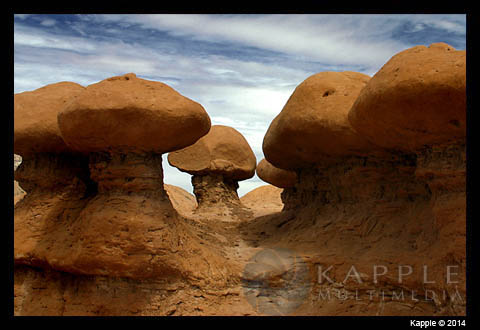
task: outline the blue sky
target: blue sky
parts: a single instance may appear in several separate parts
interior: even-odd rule
[[[171,14],[107,15],[31,15],[15,14],[14,19],[14,93],[37,89],[45,85],[61,81],[72,81],[86,86],[112,76],[133,72],[140,78],[159,81],[168,84],[182,94],[200,103],[209,114],[213,125],[220,124],[233,127],[243,134],[255,152],[258,162],[263,158],[262,145],[263,137],[271,121],[278,114],[297,85],[311,75],[323,71],[357,71],[373,76],[394,54],[416,45],[428,45],[435,42],[445,42],[458,49],[466,49],[466,15],[423,14],[333,15],[286,14],[263,15],[175,15]],[[190,176],[169,166],[164,154],[164,181],[192,192]],[[239,196],[265,183],[256,176],[240,183]]]

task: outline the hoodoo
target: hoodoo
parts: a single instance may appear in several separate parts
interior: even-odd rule
[[[237,194],[238,182],[253,177],[256,166],[256,158],[251,148],[243,135],[233,128],[221,125],[213,125],[209,133],[187,148],[170,153],[168,157],[169,164],[180,170],[191,174],[194,191],[198,204],[198,209],[216,207],[238,208],[242,206]]]
[[[121,76],[113,77],[88,86],[71,102],[58,113],[58,125],[63,139],[68,147],[89,156],[90,177],[98,184],[98,194],[88,202],[75,219],[58,227],[57,238],[49,247],[52,255],[49,259],[56,269],[79,274],[116,276],[134,278],[173,277],[191,278],[193,273],[202,273],[216,257],[207,249],[199,245],[195,238],[191,236],[181,216],[175,211],[164,189],[161,154],[192,144],[209,131],[210,118],[201,105],[183,96],[163,83],[141,79],[132,73]],[[188,241],[188,245],[179,244]]]
[[[68,147],[62,139],[57,123],[57,114],[84,90],[84,86],[71,82],[59,82],[31,91],[15,94],[14,99],[14,153],[22,157],[22,162],[15,171],[15,179],[26,194],[15,206],[14,215],[14,259],[16,264],[24,264],[33,265],[46,263],[48,258],[46,246],[56,238],[52,236],[51,229],[59,222],[74,218],[83,207],[88,199],[96,190],[95,184],[89,178],[88,158]]]
[[[15,204],[14,287],[14,314],[21,315],[306,315],[458,316],[466,314],[466,255],[465,54],[444,43],[409,48],[393,56],[373,77],[354,72],[319,72],[299,84],[279,114],[273,120],[263,139],[264,158],[258,164],[246,139],[234,128],[212,124],[203,107],[162,83],[141,79],[132,74],[109,78],[86,87],[71,83],[60,83],[15,95],[15,152],[24,159],[14,175],[28,194]],[[169,164],[191,175],[195,197],[178,187],[163,184],[162,155],[168,153]],[[255,175],[269,183],[237,198],[238,183]]]

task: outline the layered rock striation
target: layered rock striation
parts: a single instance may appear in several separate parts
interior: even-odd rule
[[[48,263],[47,252],[42,244],[51,224],[76,218],[77,215],[96,191],[96,186],[89,176],[88,158],[67,146],[62,139],[57,123],[57,114],[83,91],[85,87],[69,82],[62,82],[46,86],[30,92],[19,93],[14,96],[14,153],[21,156],[22,161],[15,171],[15,179],[26,195],[15,204],[14,215],[14,260],[16,264],[42,265]]]
[[[301,251],[314,264],[324,269],[330,266],[336,270],[329,274],[334,282],[316,283],[309,303],[320,305],[317,311],[343,315],[361,314],[408,315],[436,313],[446,315],[461,315],[465,313],[465,98],[465,53],[444,44],[435,44],[428,47],[414,47],[396,55],[370,79],[365,79],[353,100],[335,101],[331,108],[326,104],[331,94],[325,86],[338,91],[333,82],[323,83],[319,79],[333,74],[316,74],[317,88],[313,87],[309,78],[297,87],[282,111],[272,123],[264,139],[264,157],[276,167],[295,170],[298,177],[294,192],[283,198],[285,205],[283,215],[261,219],[248,225],[249,229],[264,233],[263,245],[278,244]],[[367,297],[368,303],[357,301],[344,305],[339,300],[321,304],[319,294],[327,289],[340,289],[351,296]],[[317,128],[316,139],[302,132],[302,126],[286,126],[305,113],[307,108],[316,114],[309,117]],[[415,300],[409,298],[399,301],[391,298],[401,292],[410,296],[412,292],[428,292],[431,299]],[[381,280],[375,282],[371,271],[375,267],[388,270]],[[344,275],[351,274],[353,265],[362,282]],[[295,138],[297,149],[285,142]],[[337,127],[337,123],[344,123],[348,130]],[[376,295],[368,297],[368,292],[373,290]],[[450,275],[455,268],[455,281]],[[381,292],[391,299],[382,299]]]
[[[30,157],[16,149],[24,158],[15,176],[27,193],[26,197],[15,206],[15,247],[16,281],[26,276],[38,276],[37,266],[59,280],[51,284],[61,292],[69,278],[75,279],[85,277],[90,280],[99,277],[123,279],[123,283],[133,282],[133,287],[161,278],[164,283],[182,283],[187,286],[222,287],[232,280],[231,269],[225,262],[224,257],[201,242],[195,231],[173,207],[164,188],[161,154],[193,143],[208,132],[211,120],[201,105],[184,97],[164,84],[141,79],[132,74],[110,78],[82,89],[74,99],[58,108],[54,116],[59,137],[65,149],[78,156],[82,163],[71,157],[54,157],[43,152]],[[24,301],[19,308],[19,314],[28,314]],[[26,201],[35,201],[39,206],[34,210]],[[108,288],[109,294],[115,295],[115,286]],[[50,313],[63,314],[51,306]],[[40,186],[41,196],[35,191]],[[27,281],[22,286],[34,284]],[[45,208],[43,214],[37,211]]]

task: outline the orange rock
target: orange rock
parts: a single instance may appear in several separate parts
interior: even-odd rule
[[[264,138],[263,147],[265,158],[274,166],[284,169],[293,169],[320,162],[324,160],[326,156],[337,156],[361,153],[372,149],[372,145],[356,133],[352,128],[347,118],[348,112],[361,90],[369,82],[370,77],[361,73],[351,72],[321,72],[309,77],[297,87],[280,113],[272,122]]]
[[[193,211],[197,207],[197,203],[194,196],[185,190],[179,187],[174,185],[164,184],[164,188],[169,197],[172,204],[176,211],[183,215],[187,215]]]
[[[66,143],[74,149],[85,152],[106,151],[133,152],[149,152],[164,153],[183,148],[192,144],[209,131],[211,125],[209,116],[201,105],[183,96],[170,87],[160,82],[150,81],[138,78],[131,73],[126,75],[109,78],[97,83],[87,86],[77,99],[59,113],[58,122],[62,135]]]
[[[63,220],[71,220],[85,204],[88,197],[95,188],[89,177],[88,158],[72,151],[63,141],[57,124],[57,113],[84,90],[82,86],[69,82],[62,82],[55,84],[48,85],[34,91],[15,94],[14,117],[14,152],[22,156],[21,163],[17,157],[16,161],[19,166],[15,168],[15,183],[20,193],[15,196],[14,223],[14,263],[29,263],[31,259],[41,263],[45,260],[41,242],[46,237],[40,233],[44,233],[46,223],[57,223]]]
[[[256,217],[282,211],[283,205],[281,196],[283,189],[277,187],[272,185],[268,184],[256,188],[246,194],[240,198],[241,203],[255,212]]]
[[[184,172],[194,175],[220,174],[227,178],[233,179],[239,181],[253,177],[255,173],[256,159],[254,154],[246,139],[238,131],[231,127],[220,125],[213,125],[208,133],[194,144],[184,149],[172,152],[168,156],[169,164]]]
[[[238,131],[231,127],[220,125],[213,125],[208,133],[194,144],[184,149],[172,152],[168,156],[169,164],[182,171],[193,175],[192,182],[198,205],[196,211],[207,212],[214,208],[218,210],[226,208],[232,210],[241,211],[244,207],[239,200],[237,192],[239,181],[251,178],[255,174],[256,158],[246,139]],[[241,217],[248,213],[242,211]]]
[[[466,52],[456,50],[452,47],[444,43],[436,43],[428,47],[418,46],[402,51],[391,58],[374,76],[362,91],[355,102],[349,115],[349,119],[354,129],[374,143],[385,148],[407,151],[413,151],[423,146],[465,139],[466,129]]]
[[[57,114],[61,110],[74,98],[80,94],[84,89],[81,85],[71,82],[58,82],[60,83],[51,84],[32,91],[15,94],[14,99],[14,153],[24,156],[28,154],[44,152],[57,153],[70,151],[62,139],[57,122]]]
[[[183,219],[173,207],[164,189],[161,152],[191,144],[207,132],[210,126],[209,117],[200,105],[182,96],[164,84],[145,81],[130,74],[120,77],[115,77],[87,87],[58,117],[61,133],[67,144],[78,151],[89,153],[86,165],[87,172],[96,189],[88,193],[89,187],[73,176],[76,164],[65,157],[49,158],[46,154],[30,159],[24,159],[16,173],[20,183],[29,179],[34,187],[42,188],[32,195],[27,188],[27,196],[15,205],[15,263],[54,269],[73,274],[100,275],[135,278],[160,277],[164,278],[172,276],[193,281],[204,278],[202,273],[217,269],[217,280],[221,280],[227,270],[221,257],[200,244]],[[39,174],[38,167],[48,168],[45,164],[53,164],[52,169]]]
[[[266,159],[262,159],[257,166],[256,170],[258,177],[264,181],[273,185],[280,188],[284,188],[293,187],[297,180],[297,176],[295,172],[281,169],[277,168],[270,163]]]

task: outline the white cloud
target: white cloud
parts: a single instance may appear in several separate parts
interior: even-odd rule
[[[31,16],[31,14],[14,14],[14,18],[18,18],[22,20],[24,20],[29,16]]]
[[[466,28],[466,15],[452,15],[432,14],[427,15],[408,15],[408,19],[419,24],[422,24],[424,27],[427,26],[438,29],[444,30],[445,32],[457,34],[465,34]]]
[[[98,50],[93,42],[91,42],[83,38],[79,38],[70,36],[63,36],[37,29],[29,27],[19,23],[14,25],[14,47],[23,46],[42,48],[50,48],[80,52],[93,52]]]
[[[52,19],[44,19],[46,20],[42,20],[40,24],[47,27],[54,26],[56,23],[56,21]]]
[[[340,15],[239,15],[232,16],[216,15],[178,15],[166,14],[164,15],[102,15],[94,17],[99,20],[111,22],[126,22],[138,24],[147,29],[155,29],[169,32],[174,36],[188,36],[197,40],[234,42],[249,46],[272,50],[330,64],[357,65],[377,65],[396,52],[404,48],[405,44],[386,38],[382,39],[373,39],[369,36],[378,34],[378,29],[379,24],[372,15],[354,15],[355,17]],[[382,25],[383,33],[388,31]]]

